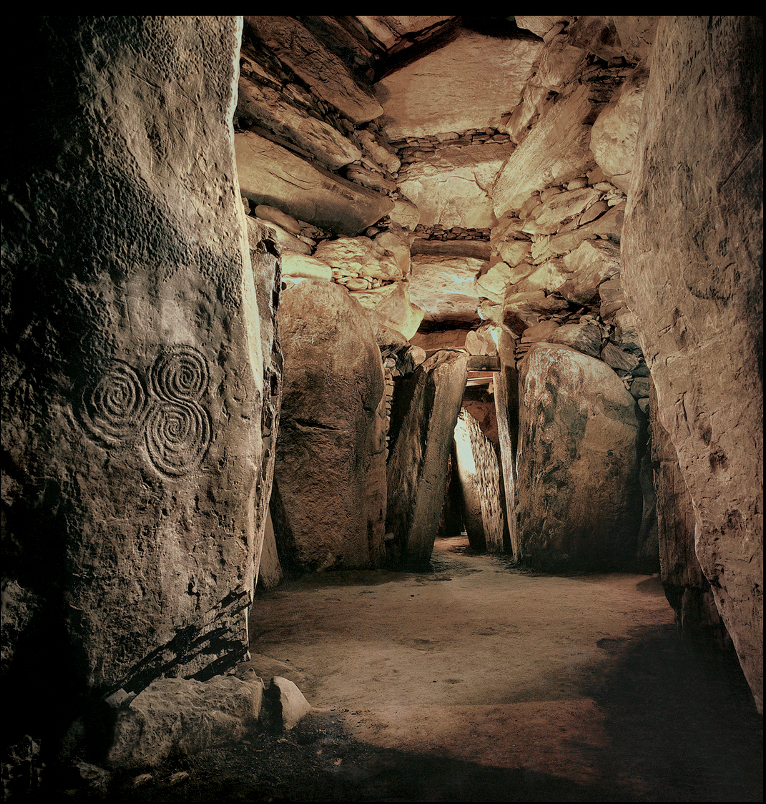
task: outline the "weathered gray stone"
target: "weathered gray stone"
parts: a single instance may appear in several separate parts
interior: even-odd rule
[[[417,331],[424,316],[424,311],[410,301],[409,290],[409,284],[405,282],[398,282],[366,291],[356,291],[351,294],[361,305],[370,310],[374,311],[376,318],[385,326],[401,332],[406,339],[412,338]]]
[[[256,205],[253,211],[256,217],[268,223],[274,223],[287,232],[296,236],[301,234],[301,225],[295,218],[279,209],[268,205]]]
[[[302,255],[310,255],[312,251],[311,247],[306,243],[277,224],[270,221],[264,221],[264,225],[268,227],[273,232],[273,236],[276,240],[282,250]],[[253,218],[248,216],[247,221],[253,222]],[[253,223],[248,223],[249,227]]]
[[[411,376],[402,380],[395,398],[391,416],[389,454],[387,470],[388,496],[387,531],[395,535],[389,543],[390,561],[406,566],[421,567],[428,564],[437,530],[446,484],[446,467],[467,376],[467,353],[447,350],[438,352],[421,364]]]
[[[366,501],[366,473],[373,440],[378,437],[377,409],[384,390],[383,372],[380,355],[366,311],[338,284],[307,279],[283,292],[280,310],[280,335],[284,356],[284,380],[279,439],[276,444],[275,497],[272,512],[277,543],[291,564],[305,570],[322,570],[339,567],[354,568],[370,566],[373,559],[368,541]]]
[[[561,24],[570,22],[573,17],[552,15],[544,16],[520,15],[515,16],[515,21],[518,27],[529,30],[542,38],[546,37],[554,28]]]
[[[639,359],[631,353],[623,351],[609,340],[602,348],[601,353],[601,359],[613,369],[631,372],[639,363]]]
[[[552,234],[558,231],[564,222],[584,211],[598,199],[601,194],[599,190],[589,187],[585,187],[559,193],[547,199],[523,222],[522,231],[531,234]]]
[[[254,677],[252,681],[244,681],[234,676],[218,676],[205,683],[191,679],[167,678],[155,680],[124,708],[117,711],[112,744],[105,759],[110,768],[125,770],[158,766],[172,755],[178,757],[191,757],[201,751],[240,740],[257,725],[261,709],[264,687],[262,681]]]
[[[519,386],[514,351],[514,339],[508,329],[504,327],[499,340],[498,352],[500,359],[501,369],[494,381],[496,415],[504,491],[505,515],[509,537],[509,548],[516,559],[519,553],[516,510],[517,498],[516,454],[518,445],[519,405]]]
[[[382,43],[385,48],[389,48],[396,44],[403,36],[424,30],[452,18],[448,16],[360,16],[356,18]]]
[[[560,569],[585,569],[628,568],[634,560],[642,512],[642,496],[639,480],[639,448],[641,429],[635,401],[612,370],[602,362],[562,345],[534,344],[520,364],[520,429],[518,455],[518,495],[517,518],[519,559],[533,566]]]
[[[391,199],[367,188],[362,187],[312,165],[284,148],[252,132],[237,132],[234,137],[238,174],[241,193],[256,204],[274,206],[299,219],[336,233],[354,236],[388,213],[394,207]]]
[[[463,520],[471,547],[478,551],[503,552],[503,514],[500,503],[500,481],[497,456],[491,442],[484,434],[475,418],[463,408],[459,414],[454,433],[456,464],[463,498]]]
[[[136,693],[160,675],[191,675],[235,663],[248,648],[247,617],[256,568],[255,506],[262,456],[260,431],[263,367],[257,304],[231,142],[240,30],[236,17],[70,17],[53,25],[33,24],[26,33],[39,58],[33,70],[18,78],[13,91],[19,110],[40,101],[57,122],[40,128],[25,111],[7,144],[15,155],[5,174],[7,192],[14,202],[3,212],[3,429],[4,467],[4,539],[16,546],[3,556],[3,575],[26,589],[36,608],[27,632],[47,634],[45,648],[62,657],[55,697],[38,695],[48,666],[39,660],[39,639],[31,655],[17,646],[3,681],[18,694],[29,734],[56,732],[87,695],[96,699],[120,687]]]
[[[493,197],[495,215],[499,219],[510,211],[517,211],[533,191],[554,184],[561,184],[586,173],[595,163],[589,147],[593,109],[590,86],[583,84],[570,95],[557,103],[534,127],[531,132],[511,156],[498,178],[494,188]]]
[[[763,404],[762,371],[763,276],[762,189],[762,23],[758,17],[661,17],[654,42],[623,238],[623,281],[630,308],[639,318],[644,350],[656,388],[660,418],[676,449],[684,481],[691,494],[696,520],[696,552],[734,644],[758,708],[762,711],[762,535],[763,529],[762,444]]]
[[[440,48],[387,76],[376,84],[375,92],[384,109],[383,123],[392,139],[422,136],[438,131],[462,132],[470,128],[499,127],[503,113],[512,108],[521,100],[521,94],[542,44],[532,39],[511,39],[487,36],[463,29],[456,38]]]
[[[560,292],[567,298],[578,303],[587,305],[598,300],[601,284],[620,272],[620,247],[608,241],[596,240],[585,240],[573,251],[563,257],[562,261],[571,274],[567,281],[560,288]]]
[[[292,142],[331,169],[337,169],[361,158],[361,150],[332,126],[318,119],[299,107],[286,101],[283,94],[273,87],[250,80],[245,76],[240,76],[238,102],[236,113],[239,117],[251,120]]]
[[[297,20],[288,16],[246,16],[245,22],[253,33],[284,63],[306,82],[315,94],[334,106],[354,123],[359,124],[372,120],[382,114],[382,108],[376,99],[356,83],[346,65]]]

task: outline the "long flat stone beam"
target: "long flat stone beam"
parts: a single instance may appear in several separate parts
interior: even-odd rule
[[[241,194],[255,203],[273,206],[299,219],[339,234],[354,236],[393,210],[394,203],[389,197],[353,183],[309,163],[277,144],[250,131],[235,133],[234,142]]]

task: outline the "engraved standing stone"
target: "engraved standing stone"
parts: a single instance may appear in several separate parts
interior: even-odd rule
[[[257,304],[234,159],[232,123],[242,20],[235,17],[80,17],[38,18],[27,32],[38,59],[10,91],[23,120],[7,140],[15,159],[8,165],[3,218],[3,484],[8,541],[15,549],[3,559],[3,586],[28,615],[23,627],[3,636],[3,679],[27,704],[8,733],[61,736],[78,715],[115,691],[138,692],[160,676],[206,679],[237,662],[248,650],[247,617],[260,547],[255,511],[262,495],[270,496],[270,478],[261,478],[263,373]],[[50,671],[38,645],[43,632],[45,654],[66,657],[57,671],[56,700],[37,695]],[[48,111],[50,125],[33,123],[38,102]]]

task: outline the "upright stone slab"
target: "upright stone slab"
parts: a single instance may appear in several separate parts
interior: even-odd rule
[[[656,387],[660,419],[677,451],[681,473],[694,505],[696,553],[732,639],[758,708],[762,710],[763,412],[762,363],[763,304],[762,23],[758,17],[661,17],[653,47],[622,241],[622,281],[629,307],[637,316],[643,351]]]
[[[471,547],[478,551],[503,552],[503,516],[500,500],[500,480],[497,457],[491,441],[484,435],[477,420],[464,409],[459,414],[454,433],[458,472],[462,489],[465,526]]]
[[[385,450],[385,435],[381,444],[379,404],[385,393],[382,360],[366,310],[353,300],[343,286],[318,280],[306,280],[283,291],[280,308],[280,336],[284,357],[284,379],[279,435],[276,446],[275,489],[279,503],[272,508],[276,540],[292,565],[303,571],[370,567],[379,556],[379,548],[368,540],[368,502],[375,502],[373,457]]]
[[[10,643],[3,617],[4,687],[26,703],[15,709],[27,734],[55,734],[92,701],[121,689],[138,692],[159,676],[208,677],[241,659],[248,647],[246,612],[251,600],[258,549],[254,508],[267,489],[260,483],[263,366],[257,305],[234,162],[232,126],[241,22],[237,17],[72,17],[37,18],[24,29],[36,60],[15,80],[9,99],[20,116],[6,140],[9,155],[3,221],[3,489],[7,529],[4,534],[3,586],[19,590],[3,603],[18,612]],[[55,656],[56,695],[39,695],[50,686],[51,656]]]
[[[246,217],[251,262],[258,306],[263,362],[263,401],[261,415],[262,450],[259,487],[255,508],[256,556],[256,570],[260,575],[264,551],[266,556],[267,586],[275,584],[282,575],[274,541],[273,530],[269,521],[269,500],[273,479],[281,402],[283,358],[278,332],[278,312],[281,289],[281,278],[279,249],[272,229],[255,218]]]
[[[630,568],[633,563],[642,514],[642,494],[639,479],[641,428],[636,403],[615,372],[604,363],[568,347],[535,343],[520,364],[520,426],[518,459],[518,536],[519,558],[526,563],[539,568],[598,570]]]
[[[413,374],[402,381],[397,389],[392,410],[387,474],[388,498],[387,531],[393,533],[392,560],[408,567],[422,568],[428,565],[438,527],[445,491],[448,458],[467,377],[467,352],[441,350],[419,366]]]
[[[516,521],[517,487],[517,475],[516,456],[518,444],[519,424],[519,378],[515,360],[515,341],[506,327],[501,327],[498,348],[501,370],[494,378],[495,405],[504,492],[505,508],[504,512],[508,529],[509,547],[515,559],[519,554]]]

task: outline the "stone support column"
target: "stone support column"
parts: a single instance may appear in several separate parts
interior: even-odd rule
[[[653,47],[622,241],[622,281],[629,307],[637,316],[642,345],[657,393],[659,417],[674,446],[694,510],[696,554],[737,652],[758,707],[762,711],[763,599],[763,398],[762,375],[763,345],[763,75],[761,18],[740,16],[661,17]]]
[[[6,138],[3,226],[3,573],[3,682],[22,701],[25,729],[55,731],[91,702],[121,690],[136,693],[160,675],[205,678],[234,664],[248,651],[247,619],[259,551],[256,523],[261,462],[262,359],[256,298],[234,159],[232,121],[242,20],[235,17],[60,17],[39,17],[25,33],[34,58],[8,88],[18,119]],[[50,686],[51,660],[56,667],[56,703],[39,691]]]

